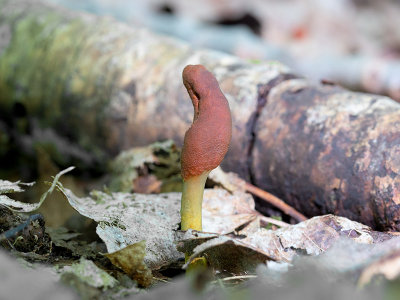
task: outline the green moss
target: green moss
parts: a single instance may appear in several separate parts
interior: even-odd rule
[[[53,127],[62,134],[70,137],[86,149],[92,150],[95,155],[103,155],[99,148],[93,150],[93,145],[103,145],[104,117],[105,111],[111,97],[112,90],[119,78],[119,67],[112,62],[113,52],[105,53],[101,51],[106,41],[102,40],[104,32],[99,32],[110,23],[105,20],[94,24],[75,19],[65,19],[61,14],[50,11],[32,13],[27,17],[16,15],[7,17],[12,29],[11,42],[0,57],[0,110],[10,112],[14,104],[18,102],[24,105],[29,115],[37,117],[42,127]]]

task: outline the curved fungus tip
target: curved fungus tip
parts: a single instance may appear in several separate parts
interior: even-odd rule
[[[181,158],[182,172],[183,179],[186,180],[210,171],[218,166],[222,161],[228,149],[231,138],[232,128],[232,124],[231,115],[228,102],[221,90],[215,77],[203,65],[187,65],[183,71],[183,82],[193,103],[194,111],[194,117],[192,125],[185,134]]]

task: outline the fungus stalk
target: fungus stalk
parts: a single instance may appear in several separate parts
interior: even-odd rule
[[[209,172],[205,172],[198,176],[195,176],[184,181],[182,194],[181,209],[181,229],[186,230],[190,228],[198,231],[202,231],[202,206],[203,194],[206,180],[208,176]]]
[[[217,81],[214,76],[201,65],[188,65],[183,71],[183,82],[192,101],[194,109],[194,114],[193,123],[185,134],[181,158],[181,166],[183,181],[183,188],[181,204],[181,229],[184,230],[192,229],[202,231],[202,202],[205,183],[209,172],[220,164],[228,149],[231,137],[232,125],[231,116],[228,102],[220,89]]]

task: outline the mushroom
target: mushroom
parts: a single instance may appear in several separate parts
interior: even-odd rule
[[[207,71],[205,67],[201,65],[187,65],[183,71],[183,82],[193,103],[194,111],[194,116],[192,125],[185,134],[183,147],[181,157],[181,171],[183,179],[183,187],[181,205],[181,229],[184,230],[192,229],[202,231],[202,202],[205,183],[209,172],[220,164],[228,150],[229,144],[231,139],[232,123],[229,105],[225,97],[220,89],[217,81],[211,72]]]

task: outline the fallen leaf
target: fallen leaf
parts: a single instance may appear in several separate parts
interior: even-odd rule
[[[213,169],[210,173],[208,177],[208,181],[209,180],[225,189],[230,192],[240,191],[245,192],[245,186],[246,182],[242,179],[235,173],[231,172],[224,172],[220,166],[216,167],[218,168]]]
[[[52,193],[57,184],[60,177],[64,174],[74,169],[74,167],[70,167],[60,172],[55,176],[53,181],[50,187],[41,197],[39,202],[34,204],[30,203],[25,203],[18,201],[16,201],[6,196],[1,194],[17,192],[22,192],[24,191],[20,186],[22,185],[27,186],[31,186],[35,183],[22,183],[18,181],[16,182],[12,182],[4,180],[0,180],[0,204],[5,206],[14,211],[21,212],[31,212],[38,209],[42,204],[45,200],[48,194]]]
[[[75,275],[78,278],[83,282],[92,287],[96,288],[100,288],[104,290],[110,289],[118,284],[118,281],[113,277],[103,270],[99,268],[90,260],[85,259],[82,256],[78,263],[73,264],[70,266],[66,266],[59,270],[61,277],[65,277],[71,274]]]
[[[262,250],[279,261],[291,261],[295,255],[301,254],[314,255],[318,255],[324,252],[328,249],[341,237],[348,237],[359,243],[366,244],[371,244],[374,240],[372,229],[360,223],[345,218],[332,215],[324,215],[315,217],[303,222],[273,231],[261,229],[245,238],[244,241]]]
[[[255,210],[255,205],[253,197],[249,194],[239,191],[232,193],[230,193],[223,189],[218,188],[212,189],[205,190],[202,207],[203,217],[203,231],[224,234],[232,232],[242,225],[245,224],[249,225],[251,221],[254,221],[255,227],[257,230],[259,227],[259,221],[257,212]]]
[[[79,198],[73,194],[70,190],[66,189],[59,185],[59,188],[66,197],[71,205],[81,214],[94,220],[98,223],[96,231],[99,236],[105,243],[109,253],[117,251],[130,245],[146,239],[146,255],[144,261],[151,269],[157,269],[172,262],[182,258],[182,254],[177,251],[174,243],[176,232],[179,226],[180,218],[179,214],[180,200],[180,195],[176,193],[153,195],[118,193],[113,193],[109,194],[97,191],[91,193],[90,197]]]
[[[105,252],[105,247],[103,243],[94,241],[90,243],[84,239],[81,239],[82,233],[70,232],[65,228],[63,227],[54,228],[46,227],[46,233],[48,233],[51,239],[51,242],[56,246],[62,248],[62,253],[64,257],[78,257],[83,256],[86,258],[95,259],[99,257],[99,252]],[[66,249],[70,250],[70,252],[64,250]]]
[[[146,252],[145,248],[146,246],[145,240],[137,243],[130,245],[122,249],[112,253],[105,254],[106,257],[109,258],[112,264],[121,269],[141,286],[146,288],[150,286],[152,282],[152,274],[144,262],[144,259]]]
[[[34,182],[30,183],[23,183],[19,181],[15,182],[11,182],[6,180],[0,180],[0,194],[14,193],[18,192],[22,192],[25,190],[20,186],[30,186],[34,185]]]

